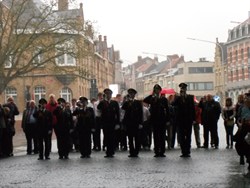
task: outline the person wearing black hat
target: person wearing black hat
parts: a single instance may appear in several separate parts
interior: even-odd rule
[[[142,129],[143,117],[143,108],[142,103],[138,100],[135,99],[135,96],[137,92],[135,89],[131,88],[127,90],[128,94],[128,98],[124,103],[122,106],[122,108],[125,112],[123,120],[123,124],[125,125],[127,132],[129,143],[129,150],[130,154],[129,157],[138,157],[139,152],[141,144],[140,143],[140,131],[138,130]]]
[[[194,96],[186,93],[187,89],[187,84],[183,83],[179,83],[180,91],[180,95],[176,96],[172,104],[174,106],[178,109],[176,115],[177,125],[179,132],[180,144],[182,155],[179,157],[190,157],[191,149],[191,142],[192,126],[195,121],[195,111],[194,100]]]
[[[104,138],[107,149],[106,150],[106,156],[104,157],[111,158],[114,156],[115,152],[115,143],[114,145],[115,139],[115,130],[119,129],[120,125],[120,112],[119,105],[117,101],[111,99],[112,95],[112,91],[110,89],[106,89],[102,92],[104,92],[104,97],[102,101],[98,104],[97,109],[100,110],[102,123],[104,134]]]
[[[68,159],[69,152],[70,148],[70,133],[72,133],[74,128],[73,123],[73,117],[70,109],[69,108],[65,108],[66,101],[62,98],[60,98],[56,101],[58,101],[58,105],[54,111],[53,114],[56,116],[57,122],[54,128],[57,139],[57,145],[58,149],[59,159]]]
[[[151,117],[150,122],[153,128],[154,148],[155,157],[165,157],[165,151],[166,141],[165,143],[166,135],[166,125],[170,123],[170,116],[168,102],[167,98],[163,97],[161,97],[160,93],[162,89],[160,85],[156,84],[153,88],[153,93],[145,98],[144,98],[143,102],[144,102],[150,105],[150,111]]]
[[[91,132],[93,132],[95,128],[95,117],[93,108],[89,107],[87,107],[88,101],[89,100],[85,97],[80,97],[79,100],[81,104],[79,108],[78,108],[73,112],[73,116],[76,116],[77,118],[77,123],[76,128],[79,134],[79,149],[81,154],[81,158],[90,158],[91,152]]]
[[[43,160],[44,158],[47,160],[51,159],[50,158],[50,153],[49,136],[52,132],[52,122],[53,116],[52,118],[52,113],[46,109],[47,102],[46,99],[42,98],[39,101],[39,108],[37,112],[33,114],[35,115],[34,116],[37,120],[37,126],[38,138],[39,152],[39,156],[38,160]]]

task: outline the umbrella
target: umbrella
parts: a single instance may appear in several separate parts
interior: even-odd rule
[[[161,90],[161,94],[175,94],[176,93],[174,89],[170,88],[164,88]]]

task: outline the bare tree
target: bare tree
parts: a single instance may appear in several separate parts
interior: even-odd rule
[[[58,67],[63,59],[65,54],[75,59],[80,59],[86,56],[90,56],[93,51],[93,46],[91,46],[91,35],[85,35],[91,31],[89,31],[91,27],[91,21],[84,25],[83,13],[81,16],[81,11],[74,11],[74,14],[70,14],[66,11],[57,11],[57,0],[50,0],[48,4],[42,3],[38,0],[3,0],[0,5],[0,86],[0,94],[4,91],[7,85],[14,79],[24,75],[40,67],[46,66],[45,67],[54,71],[54,73],[67,72],[62,67]],[[71,74],[80,74],[88,79],[88,70],[84,69],[77,73],[73,70],[71,70]]]

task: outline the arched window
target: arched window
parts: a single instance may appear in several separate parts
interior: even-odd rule
[[[37,105],[38,103],[41,98],[45,98],[46,92],[45,87],[43,86],[36,86],[34,89],[34,99]]]
[[[5,90],[5,103],[9,97],[13,97],[14,100],[16,104],[17,102],[17,92],[16,88],[12,87],[7,87]]]
[[[70,89],[67,87],[66,87],[62,89],[60,93],[60,97],[65,99],[67,102],[71,101],[72,97],[72,93],[71,89]]]

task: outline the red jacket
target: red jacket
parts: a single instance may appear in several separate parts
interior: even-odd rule
[[[195,104],[195,121],[200,124],[201,124],[201,113],[202,109],[198,107],[198,104]]]
[[[49,103],[46,105],[46,109],[52,113],[53,119],[52,125],[55,126],[57,122],[57,118],[56,117],[53,113],[56,108],[58,105],[57,101],[53,106],[51,103]]]

